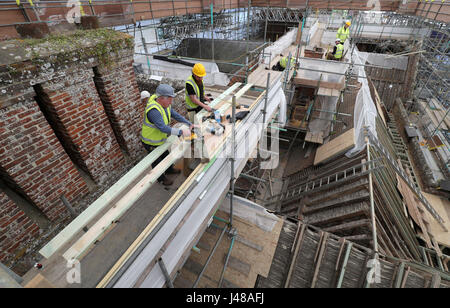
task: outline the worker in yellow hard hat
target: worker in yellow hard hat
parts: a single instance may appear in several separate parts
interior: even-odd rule
[[[204,86],[203,81],[203,77],[206,76],[206,72],[205,68],[200,62],[194,65],[192,71],[192,75],[186,80],[185,87],[185,98],[189,119],[193,124],[195,121],[195,115],[203,109],[207,110],[208,112],[212,112],[212,108],[205,103],[211,101],[205,94]]]
[[[343,26],[338,29],[336,37],[338,39],[340,39],[342,46],[345,42],[349,37],[349,28],[351,25],[351,23],[348,19]]]

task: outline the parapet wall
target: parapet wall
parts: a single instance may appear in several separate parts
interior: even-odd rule
[[[72,205],[89,193],[86,176],[99,186],[122,172],[126,163],[135,162],[144,156],[144,151],[139,138],[144,107],[140,102],[140,95],[133,69],[133,38],[125,34],[105,29],[79,31],[63,36],[53,36],[43,39],[13,40],[0,43],[0,177],[11,189],[37,208],[51,221],[57,221],[69,217],[69,212],[60,199],[63,194]],[[25,216],[12,215],[6,220],[7,211],[0,211],[0,230],[9,238],[13,238],[9,232],[23,233],[23,239],[27,238],[28,229],[22,228],[19,232],[7,227]],[[5,206],[7,196],[1,192],[0,208]],[[0,259],[7,254],[0,240]]]

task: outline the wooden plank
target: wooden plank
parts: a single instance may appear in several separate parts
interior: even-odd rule
[[[250,272],[251,266],[251,265],[236,258],[232,256],[229,256],[228,265],[231,268],[241,273],[246,276],[248,276]],[[224,254],[224,263],[227,256],[227,254]]]
[[[332,89],[328,88],[320,87],[318,91],[317,95],[323,96],[338,97],[340,96],[340,91],[336,89]]]
[[[308,141],[312,143],[323,144],[323,131],[319,131],[321,132],[314,132],[316,133],[308,132],[307,133],[305,137],[305,141]]]
[[[175,161],[182,157],[183,154],[186,149],[183,148],[183,143],[180,143],[167,157],[152,170],[145,175],[139,182],[139,183],[132,188],[103,216],[73,245],[62,255],[67,260],[80,259],[90,246],[106,232],[110,226],[122,216],[157,180]]]
[[[343,134],[327,143],[321,146],[317,149],[314,161],[314,165],[324,162],[332,158],[345,152],[354,147],[355,143],[354,134],[356,129],[352,128]]]
[[[55,288],[55,286],[48,281],[45,277],[40,274],[38,274],[30,281],[23,287],[26,288]]]
[[[397,187],[403,197],[407,207],[410,215],[413,219],[420,227],[422,230],[424,238],[426,243],[429,248],[433,247],[430,239],[428,235],[428,229],[424,224],[422,216],[419,211],[420,203],[411,190],[411,189],[396,173],[397,181]],[[398,165],[401,166],[401,164]]]
[[[136,184],[137,180],[146,172],[151,168],[151,164],[172,146],[173,142],[179,138],[172,136],[165,143],[150,153],[124,176],[119,180],[84,211],[78,216],[46,245],[38,252],[46,258],[50,258],[55,252],[68,243],[75,234],[80,231],[95,217],[103,210],[112,204],[116,200],[122,196],[131,186]]]
[[[299,85],[301,85],[311,87],[318,87],[319,85],[319,81],[317,80],[313,80],[296,77],[293,80],[294,84]],[[344,88],[344,84],[342,83],[336,83],[321,81],[320,83],[320,87],[331,89],[335,89],[340,91]]]
[[[236,99],[238,99],[248,91],[253,85],[254,84],[249,83],[245,85],[241,90],[237,92],[235,96],[236,96]]]
[[[295,251],[294,249],[292,260],[289,266],[289,270],[287,276],[284,287],[286,288],[289,287],[290,282],[292,275],[294,269],[301,245],[303,241],[304,231],[305,233],[306,226],[305,224],[301,224],[300,230],[300,234],[299,235],[296,239],[297,239],[297,242],[293,244],[295,244]]]
[[[246,239],[239,235],[237,235],[236,238],[237,241],[247,246],[260,252],[263,250],[263,247],[252,242]]]
[[[324,257],[325,252],[329,233],[325,233],[325,234],[322,239],[322,241],[320,245],[320,251],[319,253],[317,262],[315,266],[315,271],[313,277],[312,283],[311,284],[311,288],[314,288],[317,281],[319,272],[320,270],[320,266]]]

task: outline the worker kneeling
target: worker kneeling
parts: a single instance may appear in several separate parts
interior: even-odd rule
[[[344,47],[341,43],[340,39],[336,39],[336,45],[335,45],[332,53],[328,53],[327,57],[327,61],[328,60],[342,61],[344,51]]]
[[[277,63],[277,64],[272,67],[272,70],[279,71],[284,71],[286,68],[289,61],[289,58],[287,57],[282,57]],[[291,59],[290,67],[292,68],[295,64],[295,60],[296,59],[292,58]]]
[[[193,123],[195,123],[195,115],[203,109],[207,110],[208,112],[212,112],[212,108],[205,103],[205,101],[212,101],[207,97],[205,95],[205,91],[203,82],[203,78],[206,76],[206,72],[205,67],[200,63],[198,63],[193,66],[192,75],[185,81],[185,98],[189,119]]]
[[[156,88],[156,93],[149,98],[145,110],[143,126],[142,127],[141,140],[146,150],[150,153],[159,146],[165,143],[169,135],[173,135],[189,137],[194,126],[191,122],[186,119],[171,108],[175,95],[174,90],[170,85],[165,84],[161,84]],[[165,186],[173,185],[173,181],[166,177],[167,174],[179,174],[181,171],[171,167],[157,180]],[[173,128],[169,127],[172,117],[177,121],[188,125],[190,129],[181,129]],[[154,169],[163,159],[169,155],[169,151],[165,151],[152,165]]]

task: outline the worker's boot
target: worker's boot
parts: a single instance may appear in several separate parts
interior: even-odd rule
[[[158,182],[162,183],[165,186],[171,186],[173,184],[173,180],[170,180],[167,176],[163,175],[158,179]]]

